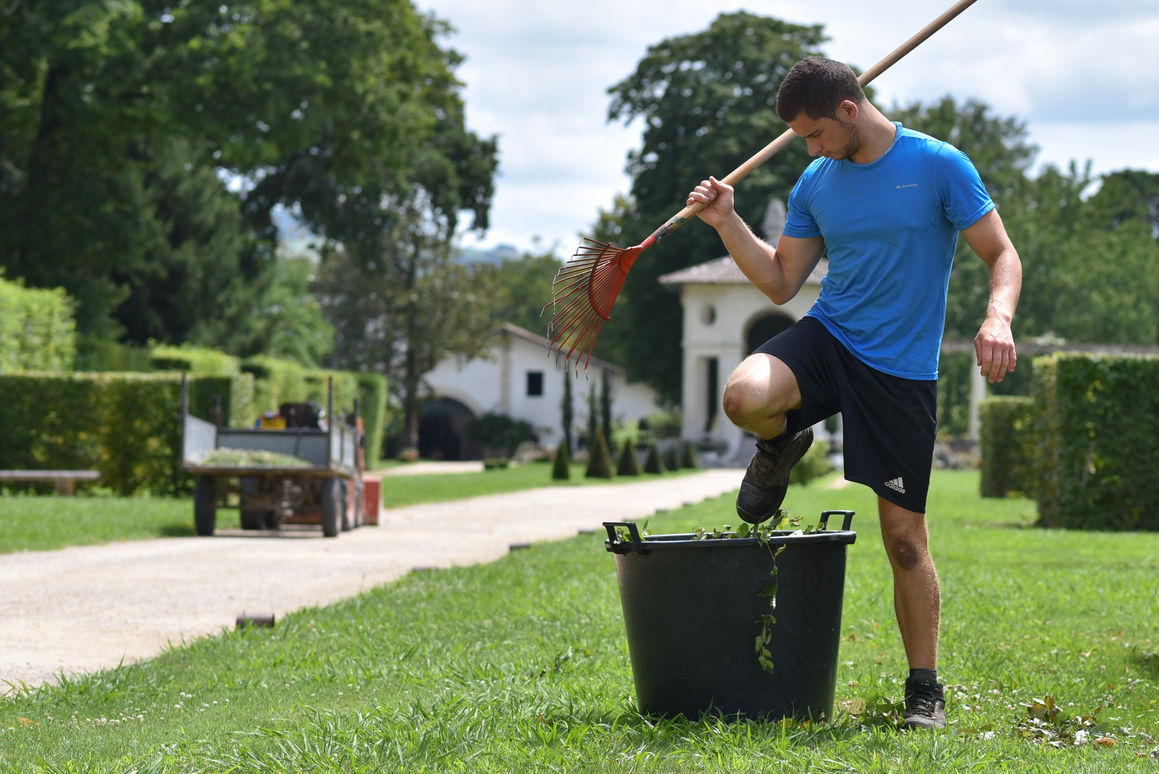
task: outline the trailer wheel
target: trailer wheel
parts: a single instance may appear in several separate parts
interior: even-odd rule
[[[196,534],[200,536],[210,536],[214,534],[216,513],[216,491],[215,480],[212,476],[204,475],[199,475],[195,477],[194,500],[194,517]]]
[[[341,524],[342,531],[348,531],[354,528],[355,525],[351,508],[352,494],[351,480],[343,479],[341,483],[342,500],[341,515],[342,513]]]
[[[341,526],[343,502],[342,491],[343,480],[336,476],[324,479],[322,491],[321,514],[322,529],[324,537],[335,537],[339,534]]]
[[[355,528],[360,527],[364,524],[365,516],[365,500],[364,485],[361,479],[354,479],[354,498],[355,502],[354,509],[353,525]]]
[[[253,504],[259,494],[260,486],[260,480],[254,477],[239,477],[238,482],[238,492],[240,519],[240,525],[243,530],[257,530],[261,528],[261,512]]]

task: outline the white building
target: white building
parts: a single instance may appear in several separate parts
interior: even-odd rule
[[[425,458],[469,459],[481,456],[482,451],[466,437],[465,428],[470,421],[490,412],[529,422],[534,428],[541,446],[554,449],[561,441],[565,374],[572,383],[574,420],[573,439],[587,426],[590,390],[600,396],[605,372],[609,378],[613,421],[624,422],[640,419],[661,410],[654,390],[640,383],[628,384],[624,368],[593,357],[587,365],[565,364],[545,338],[512,324],[503,324],[495,347],[480,357],[448,357],[424,378],[431,397],[424,402],[420,431],[420,455]]]
[[[714,447],[725,459],[739,453],[746,456],[752,449],[740,450],[745,434],[722,414],[721,397],[729,375],[755,348],[805,315],[819,295],[821,282],[829,264],[824,258],[810,275],[801,291],[785,305],[777,306],[753,285],[729,256],[663,275],[659,282],[679,288],[683,310],[683,364],[682,387],[683,436],[703,447]],[[785,211],[782,202],[774,200],[769,206],[760,229],[771,243],[776,241],[784,224]]]

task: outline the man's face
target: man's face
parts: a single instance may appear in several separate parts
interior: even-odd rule
[[[851,115],[847,106],[853,103],[842,102],[833,118],[825,117],[814,120],[803,113],[787,124],[793,132],[806,140],[808,151],[811,156],[822,156],[836,160],[851,158],[861,147],[860,133],[853,119],[856,115],[855,108]]]

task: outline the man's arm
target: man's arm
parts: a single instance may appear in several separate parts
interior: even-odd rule
[[[796,295],[824,253],[824,241],[820,238],[805,239],[781,236],[775,248],[757,237],[735,211],[733,188],[712,177],[696,187],[689,195],[687,204],[702,202],[708,204],[699,214],[700,218],[716,229],[730,255],[749,280],[776,304],[784,304]]]
[[[962,231],[962,235],[972,249],[988,267],[990,296],[986,316],[974,341],[980,373],[991,382],[1001,382],[1007,373],[1015,369],[1017,358],[1011,326],[1021,287],[1022,269],[1019,257],[1006,232],[996,208]]]

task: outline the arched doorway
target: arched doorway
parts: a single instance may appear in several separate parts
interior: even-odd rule
[[[481,458],[482,450],[477,443],[467,437],[466,428],[475,417],[472,411],[464,404],[454,399],[443,397],[424,401],[421,408],[419,432],[419,453],[422,459],[441,460],[464,460]]]
[[[774,312],[756,318],[749,327],[745,337],[746,349],[746,354],[750,354],[765,342],[790,327],[794,322],[793,318],[782,313]]]

